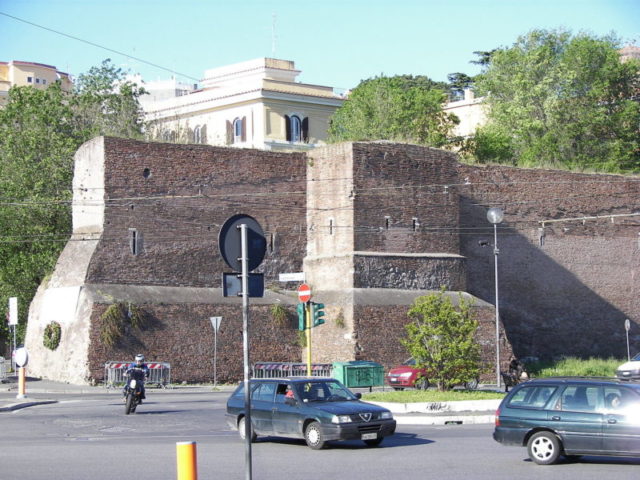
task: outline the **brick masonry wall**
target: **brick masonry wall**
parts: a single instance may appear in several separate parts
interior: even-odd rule
[[[89,362],[92,380],[100,381],[104,380],[104,362],[109,361],[132,361],[136,353],[143,353],[147,361],[162,361],[171,363],[171,380],[181,382],[214,382],[214,333],[209,316],[223,316],[217,336],[217,379],[219,383],[232,383],[243,379],[243,322],[241,305],[184,304],[158,305],[138,305],[148,316],[147,326],[140,330],[128,327],[124,337],[111,348],[104,345],[100,340],[100,331],[103,324],[102,316],[109,305],[96,304],[91,314],[90,350]],[[300,362],[301,348],[299,343],[295,307],[287,306],[288,316],[284,323],[274,320],[267,305],[250,306],[250,362],[261,361]]]
[[[485,218],[488,206],[499,206],[505,210],[505,220],[499,227],[498,247],[500,315],[517,356],[553,357],[561,355],[626,357],[625,318],[632,320],[630,338],[632,351],[640,350],[640,216],[606,217],[640,212],[640,181],[638,177],[584,174],[539,169],[533,170],[504,167],[483,167],[460,165],[461,231],[462,252],[467,258],[468,292],[490,303],[494,303],[493,229]],[[543,220],[579,218],[579,220],[548,223],[541,229]],[[580,219],[588,216],[605,216],[600,219]]]
[[[219,254],[218,235],[225,220],[238,213],[251,215],[262,225],[269,246],[264,261],[256,272],[264,272],[267,284],[277,283],[277,273],[300,270],[305,250],[306,166],[303,154],[277,153],[246,149],[234,149],[195,145],[181,145],[139,142],[105,137],[106,166],[105,221],[103,237],[92,260],[87,280],[91,283],[106,283],[221,287],[221,273],[230,271]],[[141,241],[139,255],[133,255],[130,248],[131,236],[130,229],[136,229]]]
[[[502,206],[506,219],[499,227],[500,311],[505,331],[501,361],[508,361],[509,342],[518,357],[562,355],[626,355],[624,318],[632,320],[632,350],[640,349],[640,253],[638,216],[545,224],[542,246],[539,221],[585,216],[622,214],[640,211],[640,182],[638,178],[457,164],[453,155],[415,146],[377,143],[353,145],[355,192],[355,251],[462,254],[465,258],[467,291],[492,305],[494,301],[493,231],[485,216],[488,206]],[[217,236],[221,224],[234,213],[252,214],[263,226],[270,247],[260,271],[265,273],[267,284],[275,287],[278,273],[300,271],[306,250],[306,159],[305,155],[210,147],[144,143],[107,138],[107,185],[104,236],[91,263],[87,283],[220,287],[221,272],[229,270],[218,254]],[[92,315],[90,366],[93,377],[102,378],[104,360],[125,360],[141,350],[150,360],[171,361],[176,381],[201,381],[212,378],[213,333],[207,318],[221,314],[226,319],[218,338],[218,381],[238,381],[242,375],[242,337],[240,305],[160,304],[142,306],[155,318],[153,327],[141,333],[133,331],[127,342],[108,350],[97,341],[104,305],[96,306]],[[397,338],[407,321],[405,306],[354,305],[353,317],[345,314],[352,341],[342,328],[318,334],[316,339],[331,338],[330,350],[391,366],[407,357]],[[253,361],[301,361],[295,326],[285,328],[255,319],[251,348]],[[415,263],[393,260],[381,265],[365,257],[355,273],[359,285],[414,288]],[[492,307],[479,309],[479,338],[487,363],[491,363],[495,331]],[[130,228],[135,228],[143,236],[142,252],[135,257],[129,250]],[[268,306],[256,306],[252,318],[269,318]],[[445,277],[461,276],[458,263],[453,271],[443,272],[442,264],[433,267]],[[411,218],[417,217],[421,228],[414,233]],[[389,215],[391,228],[384,230],[384,217]],[[296,284],[276,284],[293,290]]]
[[[355,212],[355,251],[423,253],[459,253],[459,240],[456,229],[459,209],[457,197],[449,194],[448,185],[457,184],[456,155],[440,150],[420,147],[413,145],[385,143],[353,143],[354,208]],[[418,224],[414,225],[414,217]]]

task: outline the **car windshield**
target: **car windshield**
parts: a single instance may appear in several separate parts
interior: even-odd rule
[[[403,363],[403,365],[408,366],[415,366],[416,362],[417,361],[413,358],[411,358],[407,360]]]
[[[304,402],[331,402],[357,400],[357,398],[347,389],[338,382],[334,381],[308,381],[310,382],[297,383],[295,387],[299,397]]]

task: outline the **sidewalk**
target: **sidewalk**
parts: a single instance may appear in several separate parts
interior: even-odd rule
[[[501,399],[491,400],[420,403],[405,403],[371,402],[385,407],[392,411],[394,417],[399,425],[432,425],[493,423],[495,413]],[[42,379],[28,378],[26,384],[26,398],[18,399],[18,383],[16,377],[9,377],[0,384],[0,413],[7,412],[38,405],[55,403],[59,401],[59,396],[64,394],[95,395],[113,395],[120,392],[119,388],[113,388],[109,389],[104,386],[74,385]],[[212,385],[182,385],[178,384],[166,389],[149,387],[152,394],[163,393],[174,393],[183,391],[196,392],[214,392]],[[215,391],[231,393],[236,386],[224,385],[219,385]]]

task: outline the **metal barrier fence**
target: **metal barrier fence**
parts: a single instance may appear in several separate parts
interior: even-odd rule
[[[165,362],[146,362],[149,369],[149,377],[144,384],[149,385],[156,385],[162,388],[170,388],[171,378],[171,368],[169,363]],[[105,368],[104,381],[106,388],[112,388],[118,386],[123,386],[125,382],[125,374],[131,362],[119,362],[111,361],[105,363]]]
[[[9,366],[5,360],[4,357],[0,357],[0,380],[2,380],[6,378],[8,373],[9,367]]]
[[[269,362],[258,362],[253,365],[252,374],[252,378],[277,378],[295,376],[307,376],[307,363]],[[311,364],[312,376],[325,377],[330,377],[332,374],[332,364]]]

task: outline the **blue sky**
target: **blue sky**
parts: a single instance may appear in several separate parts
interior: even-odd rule
[[[448,73],[463,72],[473,76],[479,69],[468,62],[476,58],[473,53],[513,44],[519,36],[535,28],[566,28],[575,33],[584,31],[597,35],[616,34],[626,43],[640,44],[640,0],[345,0],[300,1],[276,0],[0,0],[0,12],[146,61],[173,71],[177,77],[192,83],[201,78],[206,69],[266,56],[293,60],[301,73],[299,81],[347,89],[355,87],[361,80],[381,74],[389,75],[402,74],[426,75],[435,80],[445,80]],[[170,78],[170,72],[0,14],[0,61],[21,60],[50,64],[75,76],[109,58],[116,64],[149,80]]]

